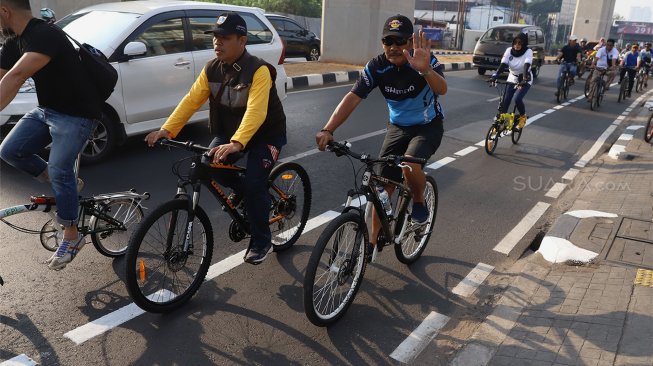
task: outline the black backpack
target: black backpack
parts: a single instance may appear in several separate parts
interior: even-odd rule
[[[106,101],[113,92],[118,79],[118,74],[116,69],[108,62],[108,58],[99,50],[88,44],[81,44],[76,40],[66,33],[66,34],[73,42],[79,46],[79,56],[82,64],[91,82],[95,88],[98,96],[102,102]]]

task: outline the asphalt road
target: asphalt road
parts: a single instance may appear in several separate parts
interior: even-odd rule
[[[262,266],[241,265],[203,284],[197,295],[180,310],[167,315],[142,314],[77,345],[63,334],[109,315],[119,313],[132,303],[123,284],[124,262],[103,257],[89,244],[64,271],[50,272],[42,262],[52,254],[41,247],[37,238],[0,225],[0,274],[6,282],[0,289],[0,362],[23,354],[44,365],[128,364],[151,365],[260,364],[264,365],[397,364],[390,355],[432,311],[455,319],[478,311],[478,298],[453,295],[452,290],[480,263],[494,267],[495,276],[515,261],[528,246],[546,220],[546,214],[506,255],[493,249],[536,205],[545,206],[556,201],[545,194],[587,151],[627,105],[616,103],[616,89],[609,92],[599,112],[592,112],[583,99],[557,110],[548,110],[557,105],[553,96],[556,67],[546,66],[526,99],[529,116],[547,112],[525,129],[519,145],[513,145],[508,138],[501,139],[493,157],[474,145],[483,140],[497,106],[496,94],[475,71],[450,72],[446,75],[450,92],[440,100],[445,110],[445,138],[431,162],[454,159],[444,166],[428,171],[437,179],[440,200],[435,231],[421,259],[409,267],[397,262],[392,249],[381,252],[378,261],[368,267],[361,290],[344,318],[328,329],[315,327],[304,317],[302,301],[302,283],[308,257],[324,225],[305,233],[291,250],[270,256]],[[81,177],[86,181],[85,195],[133,188],[153,194],[145,206],[152,208],[174,196],[176,179],[169,171],[172,163],[187,153],[147,148],[140,138],[132,138],[110,161],[82,168]],[[288,120],[289,143],[281,152],[285,159],[315,149],[314,138],[350,85],[290,93],[284,105]],[[330,210],[341,211],[347,190],[354,185],[350,161],[329,153],[313,153],[296,160],[308,170],[314,194],[310,218]],[[388,112],[379,92],[374,92],[336,133],[337,140],[354,140],[353,149],[374,154],[380,149]],[[49,189],[3,163],[0,172],[0,208],[25,202],[31,194],[48,193]],[[212,221],[215,234],[214,264],[246,248],[243,243],[231,243],[225,235],[229,221],[208,195],[201,200]],[[11,221],[37,230],[48,219],[42,212],[10,217]],[[179,138],[209,143],[204,125],[189,126]],[[426,363],[425,354],[430,355],[430,364],[443,362],[447,359],[431,344],[415,362]],[[580,83],[571,90],[571,99],[582,94]]]

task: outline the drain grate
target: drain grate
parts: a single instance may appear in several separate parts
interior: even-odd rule
[[[607,247],[604,258],[607,261],[621,263],[644,268],[653,269],[653,222],[649,220],[644,220],[633,218],[623,217],[619,223],[614,235],[610,243]]]
[[[638,269],[635,279],[634,284],[639,285],[650,287],[653,287],[653,270]]]

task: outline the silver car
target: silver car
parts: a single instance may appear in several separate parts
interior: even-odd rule
[[[105,158],[129,136],[145,133],[160,128],[189,89],[207,62],[215,56],[212,44],[212,35],[205,35],[204,31],[211,29],[222,12],[236,11],[245,19],[248,29],[248,51],[275,66],[277,71],[276,87],[280,99],[285,99],[287,78],[283,65],[283,44],[276,30],[265,16],[263,9],[192,1],[130,1],[96,5],[82,9],[61,19],[56,24],[81,43],[87,43],[101,50],[117,70],[119,78],[114,92],[105,103],[101,120],[83,154],[84,162],[96,162]],[[0,124],[15,122],[21,116],[37,104],[35,91],[27,85],[0,117]],[[208,102],[191,118],[190,123],[208,120]]]

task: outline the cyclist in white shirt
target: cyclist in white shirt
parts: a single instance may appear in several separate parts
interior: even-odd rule
[[[598,69],[608,70],[607,74],[608,78],[605,90],[609,90],[609,86],[615,78],[616,70],[619,57],[619,53],[614,47],[615,42],[614,39],[607,39],[606,46],[600,49],[595,56],[592,66]],[[591,83],[591,86],[600,77],[600,73],[594,71]],[[590,88],[587,98],[588,102],[592,100],[594,88]]]
[[[528,48],[528,39],[527,35],[523,33],[519,33],[512,41],[512,46],[506,49],[497,72],[492,75],[492,79],[496,79],[501,72],[508,69],[509,73],[507,80],[508,83],[520,84],[517,88],[510,87],[506,90],[506,94],[500,109],[500,113],[506,113],[514,95],[515,97],[515,103],[518,113],[517,118],[518,124],[517,128],[522,129],[526,122],[526,115],[525,106],[523,99],[527,93],[532,83],[532,78],[531,67],[533,60],[533,53],[532,49]]]

